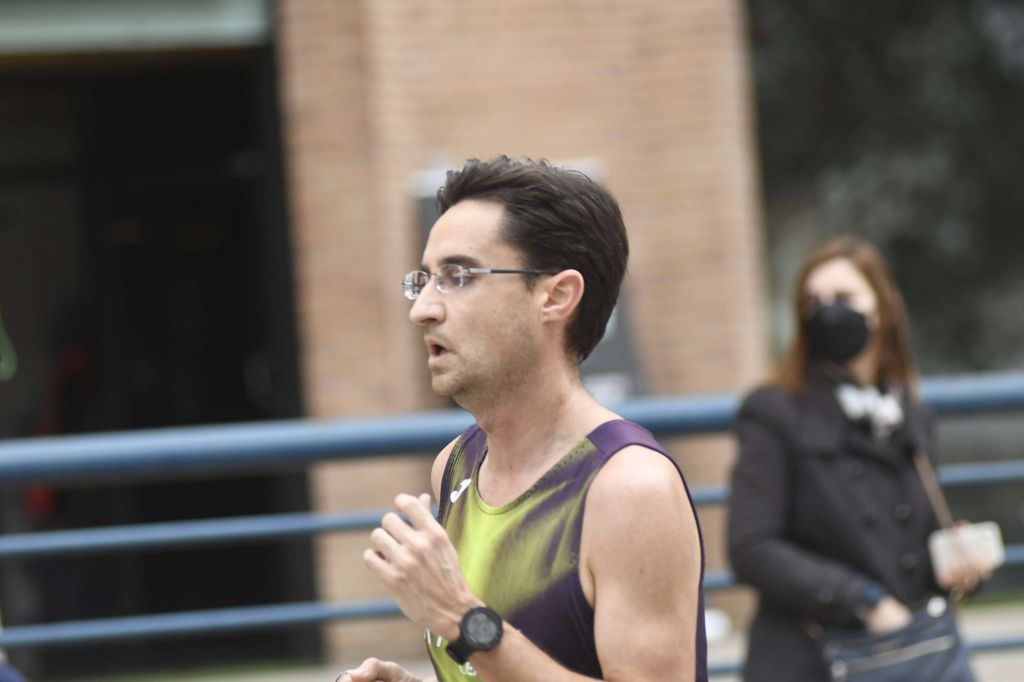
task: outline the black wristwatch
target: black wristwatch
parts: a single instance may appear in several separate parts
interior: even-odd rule
[[[446,651],[453,660],[460,665],[464,664],[471,654],[478,651],[489,651],[500,643],[503,632],[503,622],[500,616],[489,607],[483,606],[470,609],[463,617],[460,624],[460,634],[459,639],[448,644]]]

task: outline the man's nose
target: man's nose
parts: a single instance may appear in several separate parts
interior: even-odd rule
[[[441,298],[441,294],[434,285],[433,280],[428,282],[414,301],[409,313],[409,318],[412,323],[420,326],[441,321],[444,315],[444,306]]]

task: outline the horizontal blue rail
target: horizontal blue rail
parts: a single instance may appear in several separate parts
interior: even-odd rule
[[[937,474],[944,488],[1024,481],[1024,460],[1006,460],[1001,461],[943,465]],[[728,499],[728,487],[723,485],[705,485],[703,486],[694,486],[691,491],[694,502],[699,505],[725,503]]]
[[[377,526],[386,509],[332,514],[302,512],[286,514],[258,515],[225,519],[167,522],[85,529],[23,533],[0,536],[0,558],[86,553],[131,549],[147,549],[212,544],[242,543],[332,532],[370,530]],[[945,487],[1024,481],[1024,460],[948,465],[940,469],[940,477]],[[728,489],[722,485],[694,486],[691,494],[697,505],[721,504],[727,501]]]
[[[143,524],[87,529],[23,533],[0,536],[0,558],[7,558],[90,553],[128,549],[148,549],[213,544],[220,545],[268,540],[330,532],[370,530],[379,525],[382,516],[388,509],[337,514],[299,513],[249,516],[236,518]]]
[[[149,476],[186,473],[202,474],[233,469],[251,470],[304,465],[325,459],[439,450],[472,422],[469,415],[456,409],[353,421],[318,422],[305,420],[172,428],[0,441],[0,480],[9,482],[56,481],[81,481],[83,477],[130,479]]]
[[[0,441],[0,482],[81,481],[86,478],[131,478],[182,473],[205,473],[235,469],[295,467],[322,460],[438,450],[471,423],[471,416],[456,409],[367,419],[324,422],[306,420],[176,428]],[[739,399],[731,395],[638,398],[615,406],[617,412],[658,434],[687,435],[725,431],[731,424]],[[921,381],[922,396],[938,414],[963,414],[1024,408],[1024,372],[928,378]]]
[[[1024,643],[1024,639],[1016,637],[996,638],[979,641],[968,642],[967,647],[973,653],[994,652],[1020,648]],[[739,662],[732,661],[721,663],[708,663],[708,672],[710,677],[715,677],[729,675],[736,675],[742,672],[742,666]]]
[[[225,609],[86,620],[40,625],[23,625],[0,632],[0,647],[6,648],[47,645],[76,645],[108,640],[120,640],[203,634],[315,624],[336,620],[358,620],[402,615],[400,610],[391,600],[369,600],[333,604],[317,602],[231,608]]]
[[[712,591],[724,589],[737,586],[741,584],[730,571],[710,571],[706,573],[703,584],[705,591]],[[1016,544],[1005,546],[1005,561],[1004,566],[1024,566],[1024,544]]]

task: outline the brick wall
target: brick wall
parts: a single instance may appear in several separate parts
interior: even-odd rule
[[[521,0],[510,4],[459,0],[277,0],[277,23],[287,167],[306,398],[312,417],[354,416],[414,409],[433,404],[425,395],[426,366],[398,286],[400,275],[420,260],[409,181],[416,171],[496,154],[594,161],[622,205],[634,250],[627,285],[632,299],[632,323],[646,385],[655,394],[733,390],[749,385],[764,368],[760,241],[742,10],[738,0],[606,0]],[[318,508],[333,509],[386,505],[397,491],[426,488],[428,461],[413,459],[318,467],[311,479]],[[366,575],[358,558],[366,537],[320,540],[318,572],[323,598],[341,599],[384,594]],[[419,633],[403,623],[332,626],[328,635],[331,656],[348,661],[368,654],[398,656],[419,652]],[[674,447],[693,481],[719,480],[730,463],[729,445],[720,437]],[[720,521],[710,512],[704,521],[711,545],[719,545]]]

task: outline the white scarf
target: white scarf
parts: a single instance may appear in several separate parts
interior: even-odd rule
[[[836,398],[846,416],[853,421],[869,420],[874,437],[878,439],[886,438],[903,423],[904,415],[898,395],[888,392],[883,394],[874,386],[859,387],[848,383],[841,383],[836,389]]]

